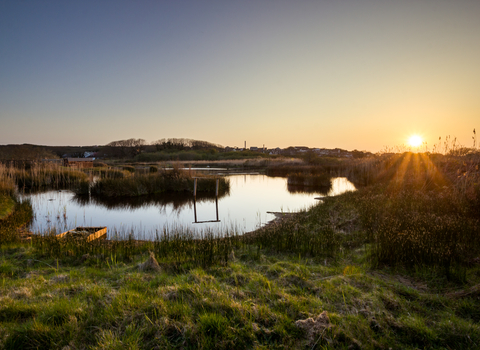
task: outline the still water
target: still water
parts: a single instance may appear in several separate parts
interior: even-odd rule
[[[286,178],[251,175],[230,175],[230,193],[217,198],[200,196],[194,201],[192,194],[160,195],[127,199],[101,200],[93,198],[82,198],[67,190],[27,194],[22,197],[31,199],[35,217],[30,226],[33,233],[43,233],[53,229],[64,231],[79,226],[107,226],[110,238],[116,232],[123,234],[133,233],[135,238],[144,239],[153,239],[156,231],[178,227],[200,231],[208,229],[235,232],[239,234],[255,230],[274,218],[274,215],[267,212],[294,212],[308,208],[318,203],[318,197],[338,195],[346,191],[356,190],[346,178],[333,178],[332,187],[326,194],[316,191],[310,193],[287,186]]]

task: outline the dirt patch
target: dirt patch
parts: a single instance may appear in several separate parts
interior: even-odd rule
[[[21,287],[17,289],[16,289],[11,292],[11,297],[14,299],[30,299],[32,296],[32,292],[30,288],[25,287]]]
[[[162,287],[159,289],[159,293],[163,298],[165,300],[170,301],[174,301],[179,300],[179,296],[178,287],[176,286],[164,286],[166,287]]]
[[[332,326],[329,319],[327,312],[324,311],[314,319],[313,318],[309,318],[302,320],[295,321],[295,325],[306,332],[309,346],[314,346],[323,333]]]

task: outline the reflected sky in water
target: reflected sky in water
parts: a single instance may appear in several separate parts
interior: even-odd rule
[[[106,200],[76,197],[72,192],[64,190],[30,194],[23,197],[31,199],[35,217],[30,227],[33,232],[44,232],[54,228],[58,231],[64,231],[79,226],[107,226],[109,237],[116,231],[124,234],[132,232],[137,239],[152,239],[157,230],[161,231],[165,228],[181,227],[200,231],[208,229],[219,230],[223,232],[227,229],[241,234],[256,229],[275,217],[267,212],[293,212],[306,209],[319,202],[315,198],[327,195],[334,196],[349,190],[355,190],[354,186],[344,178],[332,179],[332,187],[327,194],[316,191],[311,192],[296,188],[287,188],[286,178],[270,177],[263,175],[230,175],[230,193],[218,198],[218,213],[220,222],[195,224],[194,206],[196,209],[197,221],[205,221],[216,220],[216,202],[214,197],[198,196],[195,207],[192,194],[171,194],[137,198]]]

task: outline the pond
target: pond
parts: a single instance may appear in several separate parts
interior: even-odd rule
[[[319,197],[336,195],[356,189],[346,178],[333,178],[332,187],[326,194],[316,191],[308,193],[301,189],[287,186],[286,178],[270,177],[263,175],[244,174],[242,175],[229,175],[230,189],[228,194],[215,198],[215,196],[197,196],[195,201],[192,194],[174,194],[138,197],[126,199],[102,200],[94,198],[77,197],[73,192],[66,190],[27,194],[21,196],[31,200],[35,216],[29,228],[35,233],[44,233],[54,229],[59,232],[68,230],[78,226],[107,226],[108,238],[112,238],[115,232],[124,235],[133,234],[136,239],[154,239],[157,230],[161,232],[166,228],[194,229],[199,232],[210,229],[239,234],[255,230],[276,217],[271,212],[294,212],[307,209],[318,202]]]

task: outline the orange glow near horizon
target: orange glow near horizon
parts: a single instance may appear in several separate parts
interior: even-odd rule
[[[412,135],[408,140],[408,145],[412,147],[419,147],[423,142],[423,140],[421,136],[417,135]]]

